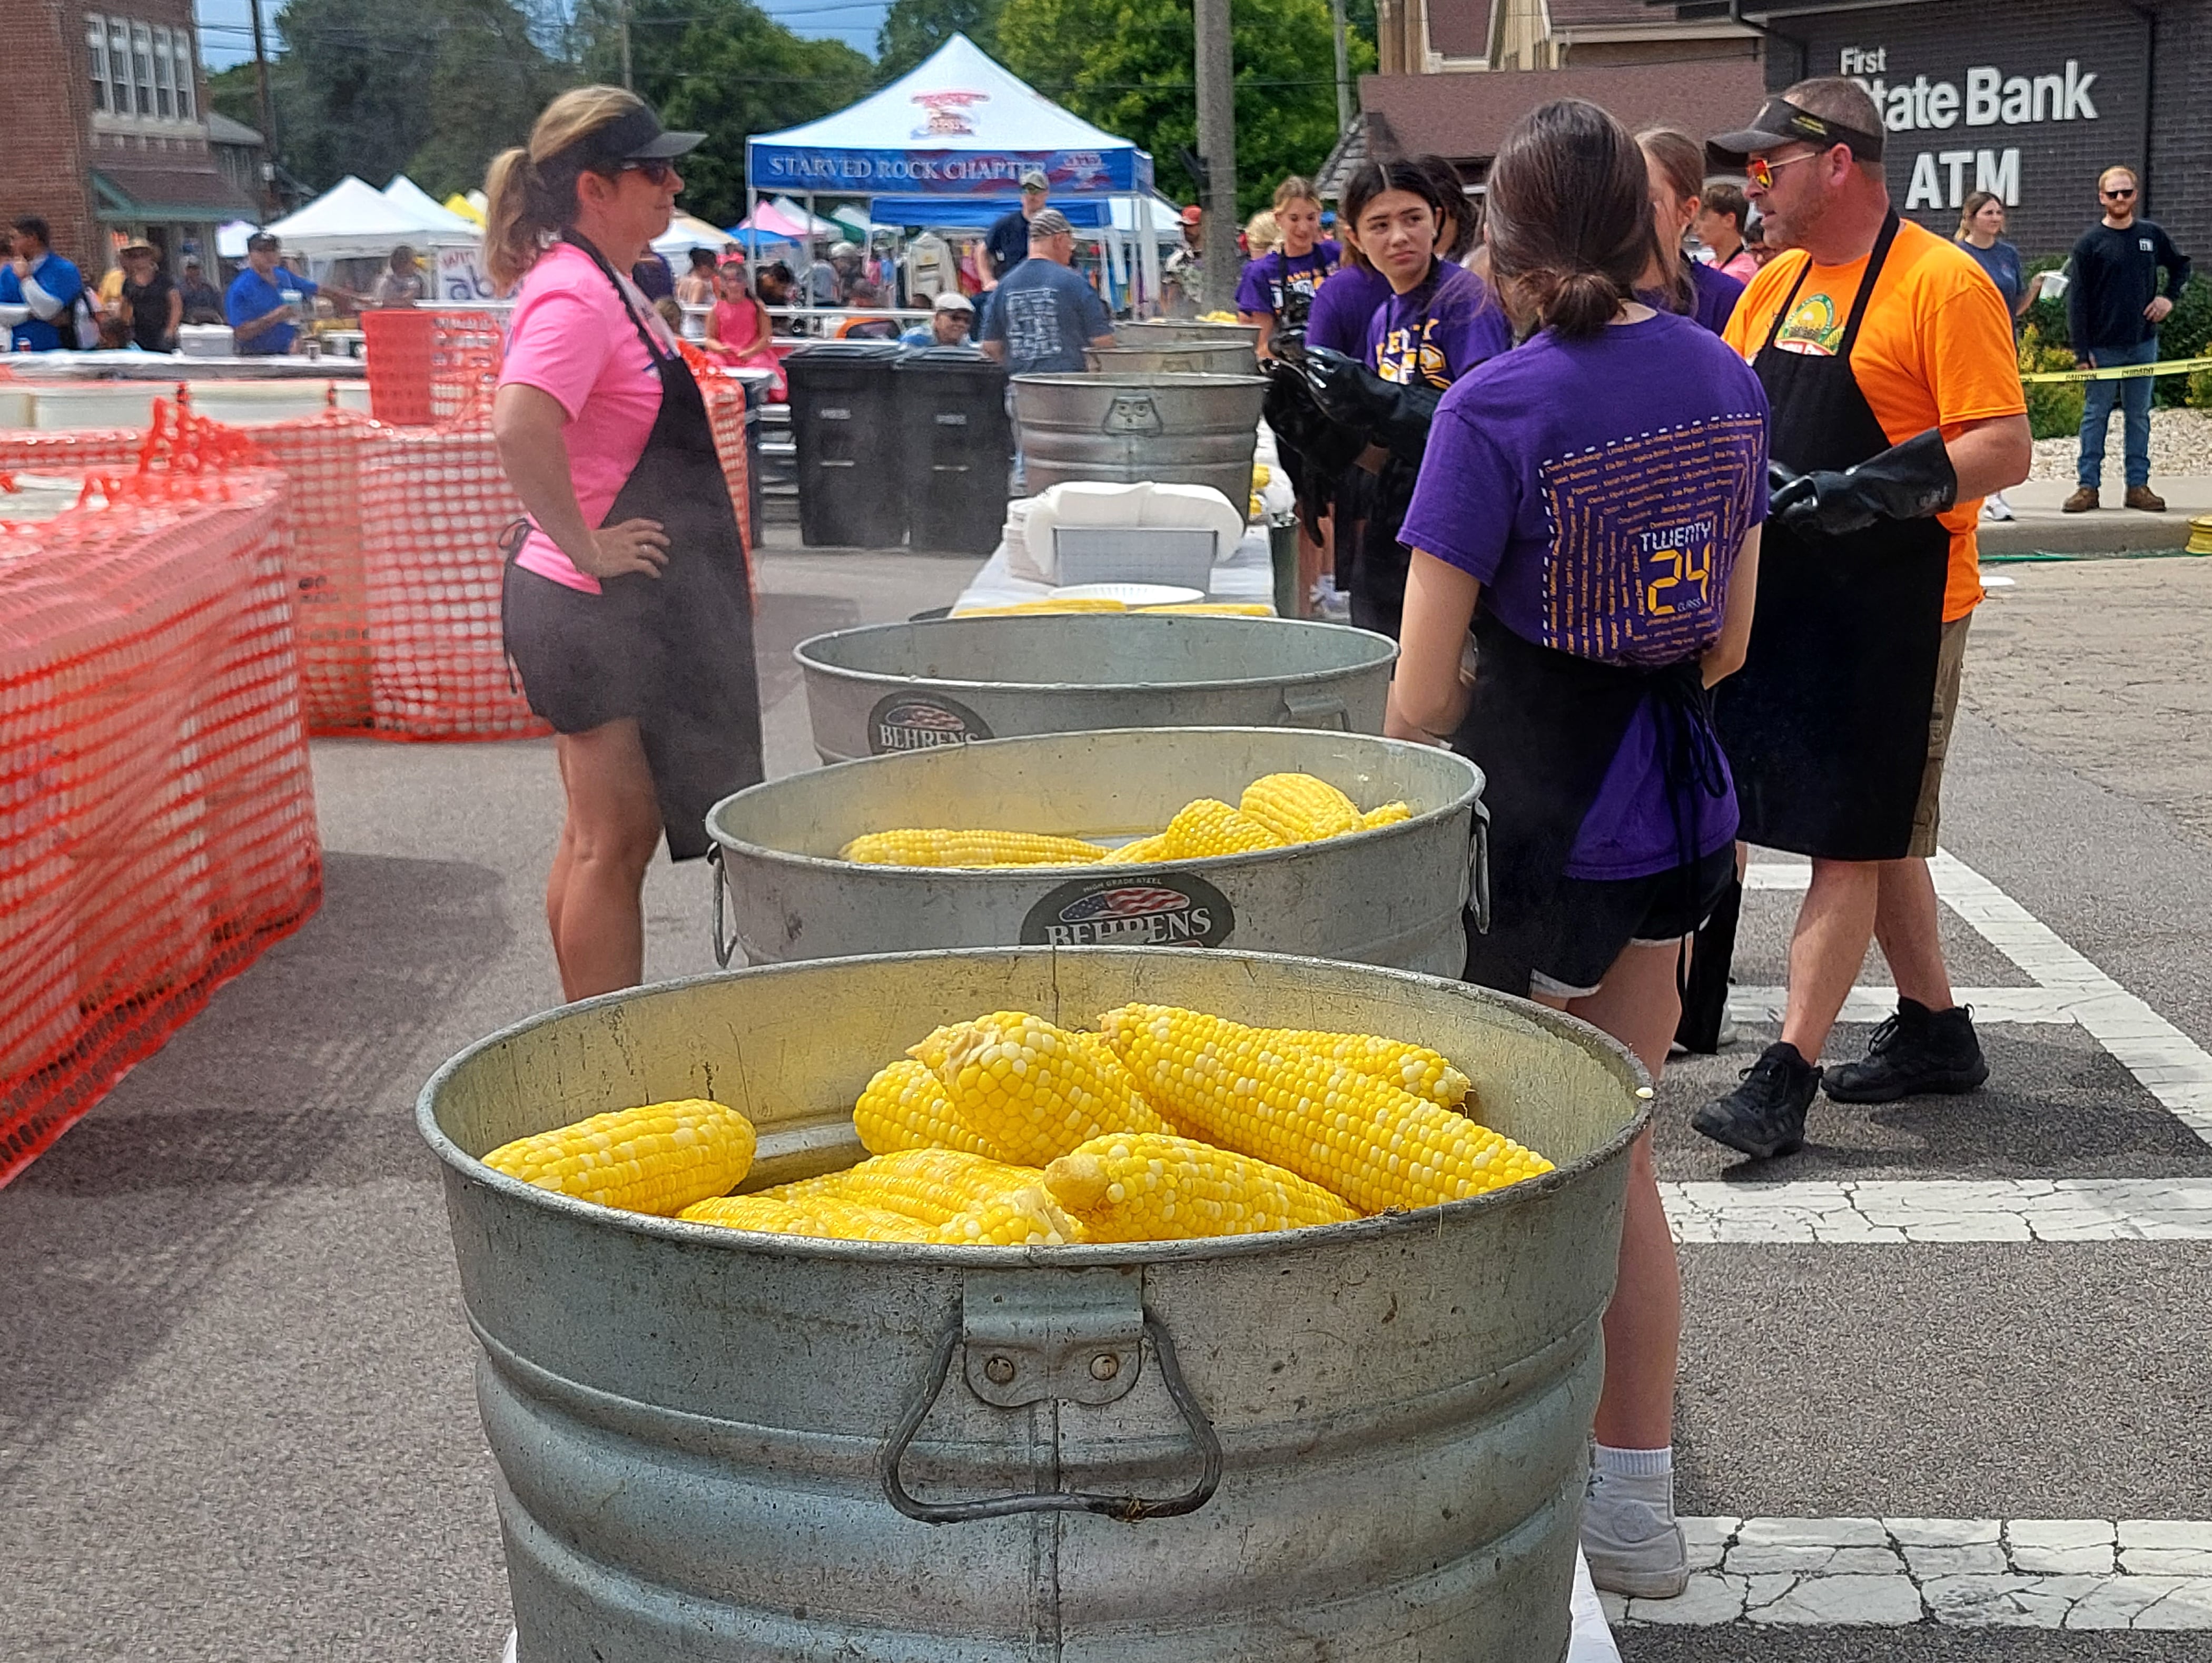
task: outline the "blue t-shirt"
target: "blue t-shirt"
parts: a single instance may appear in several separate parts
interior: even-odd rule
[[[280,265],[265,279],[249,265],[238,274],[227,292],[225,304],[226,319],[234,330],[288,302],[305,308],[307,299],[318,292],[317,283]],[[285,322],[273,325],[249,338],[236,342],[234,350],[240,356],[281,356],[289,351],[299,332],[295,324]]]
[[[1306,344],[1327,348],[1352,357],[1363,357],[1366,349],[1368,326],[1377,308],[1392,294],[1388,280],[1369,266],[1351,264],[1335,270],[1316,294],[1306,325]]]
[[[1235,301],[1236,311],[1255,316],[1267,314],[1280,320],[1291,296],[1300,296],[1310,305],[1325,283],[1336,271],[1342,252],[1339,242],[1323,239],[1304,255],[1291,256],[1280,247],[1244,265]]]
[[[84,288],[78,267],[50,250],[31,272],[32,282],[64,307],[52,321],[33,316],[14,326],[10,334],[10,349],[33,351],[76,350],[79,343],[75,329],[74,303]],[[25,305],[22,284],[9,264],[0,264],[0,304]]]
[[[1391,293],[1377,308],[1367,326],[1365,361],[1384,380],[1401,384],[1422,383],[1435,388],[1448,387],[1476,365],[1512,350],[1510,321],[1486,284],[1472,271],[1437,259],[1423,282],[1403,295]]]
[[[1962,240],[1958,246],[1987,273],[2003,297],[2008,315],[2017,313],[2026,283],[2018,249],[2009,242],[1999,240],[1986,250]]]
[[[1571,343],[1547,331],[1461,377],[1441,401],[1400,541],[1468,571],[1485,586],[1480,605],[1524,640],[1599,662],[1650,669],[1698,658],[1722,633],[1730,570],[1745,533],[1766,515],[1767,403],[1759,381],[1739,356],[1692,319],[1665,312]],[[1568,876],[1608,880],[1649,875],[1714,852],[1734,838],[1737,820],[1732,783],[1717,797],[1696,791],[1690,850],[1681,850],[1666,783],[1658,722],[1648,698],[1633,716],[1569,854]]]
[[[1070,268],[1047,259],[1033,257],[1018,265],[998,286],[983,326],[982,340],[1004,342],[1008,373],[1079,373],[1087,367],[1084,350],[1089,341],[1111,334],[1111,323],[1104,305],[1088,281]]]

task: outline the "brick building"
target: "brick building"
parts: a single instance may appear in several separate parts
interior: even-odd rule
[[[1377,0],[1378,71],[1389,76],[1678,63],[1711,58],[1758,58],[1761,40],[1758,30],[1726,15],[1677,16],[1638,0]]]
[[[211,259],[215,225],[232,219],[261,217],[253,198],[219,169],[210,145],[204,78],[200,67],[191,0],[109,0],[117,9],[98,9],[74,0],[0,0],[0,37],[9,40],[12,64],[9,118],[0,147],[0,219],[33,212],[50,222],[57,250],[83,267],[89,280],[110,265],[116,240],[138,236],[155,245],[173,269],[189,245]]]

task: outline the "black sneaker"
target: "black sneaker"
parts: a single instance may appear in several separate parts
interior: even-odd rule
[[[1806,1062],[1793,1045],[1780,1041],[1769,1045],[1752,1068],[1744,1070],[1737,1089],[1704,1106],[1692,1118],[1692,1128],[1705,1136],[1755,1159],[1767,1159],[1793,1153],[1802,1148],[1807,1111],[1821,1082],[1822,1069]]]
[[[1831,1100],[1840,1102],[1884,1103],[1917,1094],[1966,1093],[1979,1087],[1988,1077],[1988,1069],[1972,1022],[1970,1007],[1957,1007],[1938,1013],[1911,999],[1900,997],[1897,1012],[1876,1030],[1864,1059],[1832,1068],[1826,1074],[1824,1088]]]

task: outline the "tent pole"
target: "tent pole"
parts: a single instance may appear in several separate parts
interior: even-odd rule
[[[814,247],[817,216],[815,194],[810,190],[805,198],[805,204],[807,217],[805,228],[807,264],[809,274],[817,259]],[[810,276],[805,283],[805,303],[811,308],[814,306],[813,291],[814,288]]]

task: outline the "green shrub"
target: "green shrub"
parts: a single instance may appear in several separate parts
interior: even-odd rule
[[[2023,323],[2039,334],[2044,343],[2063,350],[2070,345],[2064,299],[2040,299],[2032,303],[2023,316]],[[2039,256],[2025,262],[2024,273],[2030,278],[2042,272],[2063,269],[2069,257],[2064,254]]]
[[[2179,297],[2173,310],[2159,327],[2160,355],[2163,360],[2178,361],[2205,355],[2208,342],[2212,342],[2212,282],[2193,279]],[[2189,393],[2187,382],[2195,378],[2173,375],[2156,378],[2156,405],[2178,406],[2197,401]]]
[[[2033,436],[2037,440],[2071,436],[2079,431],[2085,403],[2085,384],[2081,382],[2029,383],[2025,389]],[[2048,343],[2038,325],[2032,323],[2024,332],[2019,349],[2021,374],[2070,369],[2075,366],[2072,352],[2064,346]]]
[[[2185,398],[2191,408],[2212,410],[2212,369],[2203,369],[2191,373],[2186,379]]]

